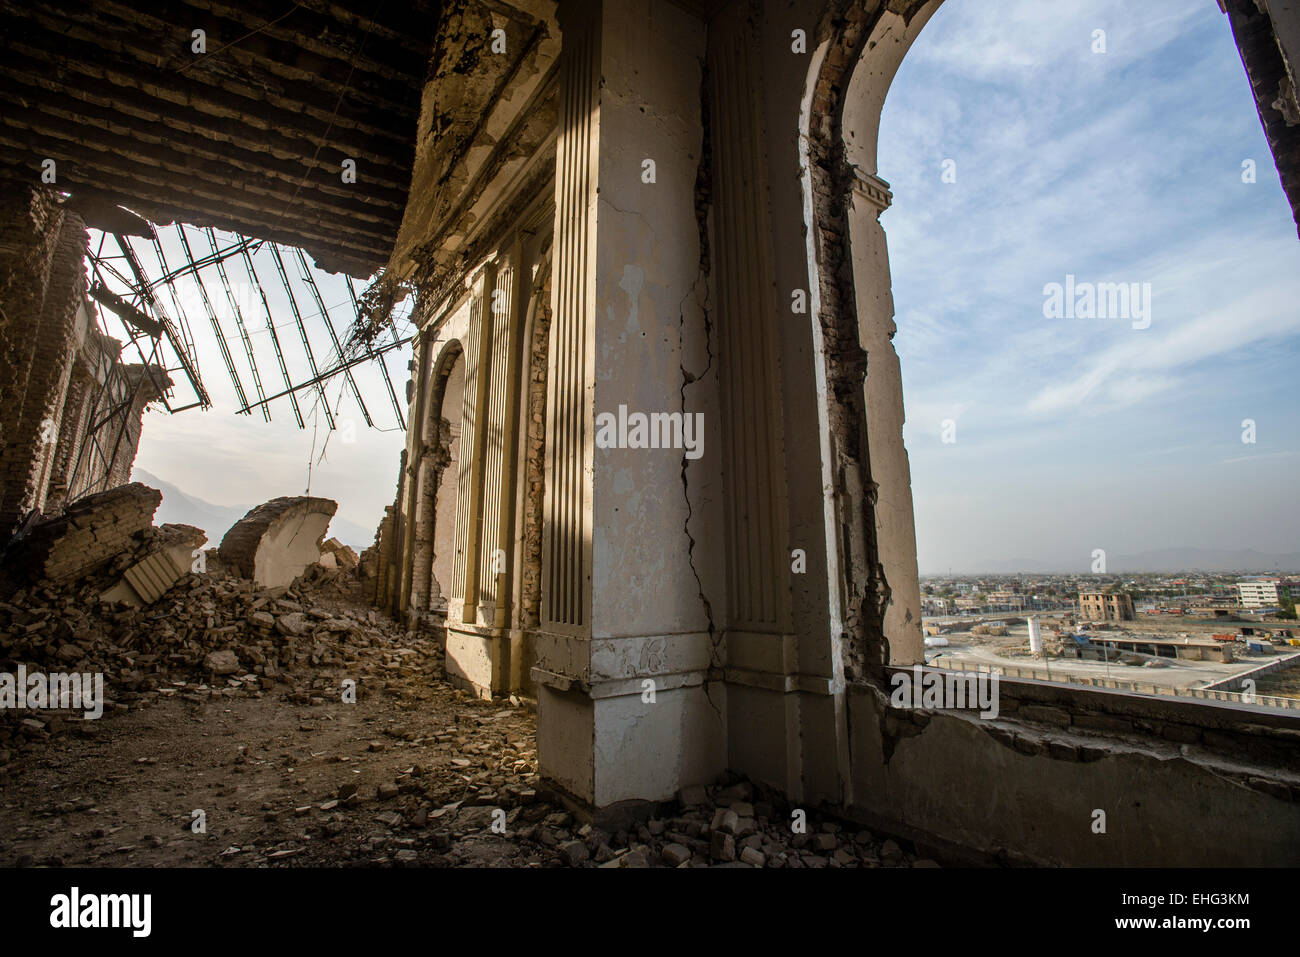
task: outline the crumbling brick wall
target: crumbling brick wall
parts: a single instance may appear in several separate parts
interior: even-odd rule
[[[106,565],[122,553],[133,549],[138,534],[152,525],[153,516],[162,500],[161,492],[139,483],[131,483],[81,498],[56,519],[39,524],[21,544],[18,565],[21,572],[30,577],[47,579],[54,582],[65,582],[80,578]]]
[[[544,458],[546,399],[551,318],[550,271],[538,296],[529,356],[527,388],[527,427],[525,439],[523,530],[521,570],[521,625],[525,628],[537,628],[540,623],[542,538],[545,463]]]
[[[89,238],[81,218],[62,207],[52,190],[24,190],[0,200],[0,499],[0,534],[9,534],[27,512],[43,506],[48,461],[63,412],[63,403],[76,347],[75,332],[78,305],[85,297],[84,263]]]
[[[63,207],[53,190],[24,190],[0,199],[0,538],[9,534],[32,511],[51,513],[82,494],[127,483],[140,441],[144,408],[171,384],[163,369],[120,363],[121,344],[96,329],[93,308],[86,300],[85,260],[89,235],[79,216]],[[108,422],[98,435],[102,455],[86,447],[93,423]]]
[[[111,487],[128,481],[138,450],[143,430],[143,414],[146,406],[160,395],[159,387],[170,388],[171,382],[160,367],[150,369],[138,362],[120,367],[131,402],[122,412],[122,420],[116,426],[108,451],[109,458],[106,462],[107,487]]]
[[[396,590],[400,587],[398,580],[400,575],[401,557],[400,511],[405,485],[407,453],[403,447],[399,457],[398,481],[393,505],[385,506],[385,514],[377,530],[372,561],[374,573],[374,589],[372,599],[375,606],[396,615]]]
[[[69,484],[78,465],[79,454],[88,426],[88,407],[93,397],[95,381],[84,352],[74,361],[64,400],[62,416],[59,426],[58,443],[52,464],[46,495],[46,510],[60,508],[68,500]]]

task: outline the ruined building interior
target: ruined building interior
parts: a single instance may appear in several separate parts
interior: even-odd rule
[[[889,675],[924,661],[912,497],[885,233],[878,219],[893,198],[875,163],[879,118],[893,75],[943,0],[421,0],[399,6],[334,0],[277,3],[4,3],[0,69],[6,104],[0,123],[0,525],[20,545],[54,520],[77,526],[77,502],[127,486],[145,409],[186,385],[184,366],[133,353],[97,327],[87,273],[88,228],[126,237],[177,222],[303,250],[319,268],[357,281],[357,340],[373,348],[398,303],[412,303],[409,383],[395,392],[407,433],[390,505],[356,573],[377,616],[436,648],[441,665],[420,680],[449,682],[465,703],[519,701],[536,714],[536,778],[576,817],[613,830],[702,788],[734,783],[897,840],[940,862],[1097,865],[1294,865],[1300,858],[1300,719],[1266,710],[1004,679],[997,720],[951,709],[899,709],[889,702]],[[1300,223],[1300,8],[1283,0],[1221,0],[1287,197]],[[304,499],[264,506],[249,540],[221,543],[220,558],[259,582],[287,574],[254,555],[276,528],[325,530],[334,504]],[[141,301],[116,306],[149,338]],[[627,410],[660,413],[639,436]],[[206,27],[207,53],[191,56],[194,27]],[[1105,840],[1090,827],[1097,807],[1109,814]],[[173,526],[168,547],[191,544]]]

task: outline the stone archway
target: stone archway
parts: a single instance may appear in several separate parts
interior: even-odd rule
[[[824,465],[835,478],[837,523],[847,537],[841,587],[846,597],[846,640],[841,653],[849,680],[880,672],[884,666],[920,662],[923,650],[910,469],[903,441],[903,397],[898,359],[891,340],[895,331],[886,239],[878,218],[893,198],[886,183],[876,173],[876,149],[881,109],[902,59],[943,0],[912,0],[883,4],[854,0],[828,5],[809,71],[802,130],[804,187],[810,218],[810,276],[815,287],[827,389],[827,425],[833,460]]]
[[[444,553],[451,553],[442,539],[450,534],[443,513],[449,511],[451,528],[455,522],[454,466],[451,470],[453,490],[450,496],[443,494],[449,467],[458,461],[460,422],[459,406],[464,380],[463,352],[458,342],[445,344],[434,360],[419,430],[411,479],[414,485],[415,509],[412,527],[409,577],[406,583],[408,616],[414,619],[445,604],[447,575],[441,579],[442,587],[437,584],[435,569],[440,544]],[[449,422],[443,412],[450,409],[456,411]]]
[[[434,613],[445,618],[447,599],[450,593],[455,541],[456,485],[460,456],[460,412],[464,389],[465,369],[464,354],[458,342],[452,342],[444,349],[435,386],[440,395],[438,406],[431,417],[432,427],[436,428],[437,478],[430,485],[428,506],[432,515],[432,525],[429,532],[430,551],[428,569],[422,572],[428,591],[427,607]]]

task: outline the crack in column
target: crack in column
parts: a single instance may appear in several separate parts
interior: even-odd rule
[[[708,228],[708,211],[711,200],[711,138],[707,63],[701,59],[701,151],[695,186],[695,210],[699,233],[700,262],[696,282],[679,304],[679,361],[682,380],[680,394],[683,423],[687,414],[686,386],[703,380],[711,370],[714,360],[712,341],[713,326],[708,306],[707,278],[711,267]],[[711,603],[705,591],[694,557],[696,541],[688,528],[693,515],[687,470],[689,461],[683,449],[681,476],[687,513],[683,526],[688,542],[688,560],[706,616],[710,646],[710,656],[703,687],[706,698],[721,721],[723,717],[721,709],[711,696],[710,683],[721,678],[720,649],[721,636],[717,628]],[[705,345],[707,359],[705,367],[698,376],[693,375],[685,366],[685,343],[686,305],[693,296],[703,317]]]

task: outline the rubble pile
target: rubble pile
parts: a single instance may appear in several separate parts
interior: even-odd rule
[[[804,815],[753,789],[750,783],[744,780],[726,787],[691,787],[679,792],[676,816],[654,817],[629,829],[610,834],[588,825],[579,826],[568,841],[548,828],[564,829],[565,820],[545,818],[538,827],[536,837],[544,845],[555,837],[562,861],[572,866],[641,867],[656,865],[676,867],[726,866],[784,868],[935,867],[937,862],[906,851],[896,842],[829,818],[820,821],[815,813]],[[802,830],[793,830],[798,819]]]
[[[279,681],[292,685],[294,668],[354,664],[359,648],[395,641],[391,624],[372,611],[317,608],[309,584],[316,576],[306,576],[288,588],[263,589],[248,580],[220,573],[186,575],[148,609],[101,600],[97,582],[73,588],[48,584],[21,590],[0,604],[0,665],[26,664],[29,670],[38,669],[104,673],[107,687],[117,690],[116,701],[128,701],[142,692],[155,691],[178,678],[221,678],[224,694],[269,688]]]
[[[390,785],[381,785],[373,797],[349,790],[340,809],[338,800],[328,802],[334,824],[343,825],[346,810],[363,808],[382,829],[367,834],[353,856],[369,858],[364,863],[458,863],[425,857],[423,851],[452,849],[454,857],[475,841],[511,842],[534,866],[605,867],[697,867],[814,868],[937,867],[937,862],[906,850],[897,842],[830,818],[794,811],[774,796],[766,796],[744,779],[730,785],[686,788],[659,815],[607,830],[578,820],[530,774],[523,784],[508,784],[440,805],[445,793],[422,782],[427,771],[417,764]],[[504,834],[493,830],[504,810]],[[471,762],[465,761],[466,774],[476,769]]]
[[[6,599],[0,601],[0,672],[103,674],[104,712],[123,711],[174,695],[199,701],[213,696],[258,695],[275,689],[294,703],[314,703],[326,685],[318,670],[341,667],[374,669],[406,637],[373,610],[350,606],[348,599],[356,585],[347,560],[356,554],[335,542],[328,550],[335,568],[311,564],[289,584],[266,587],[233,573],[215,550],[201,551],[205,533],[186,525],[150,525],[161,494],[135,482],[79,501],[63,515],[37,523],[5,554]],[[62,730],[82,715],[49,711],[27,714],[11,709],[0,712],[0,767],[11,742]],[[326,510],[313,499],[302,513],[314,516]],[[252,543],[266,557],[271,550],[264,541]]]

